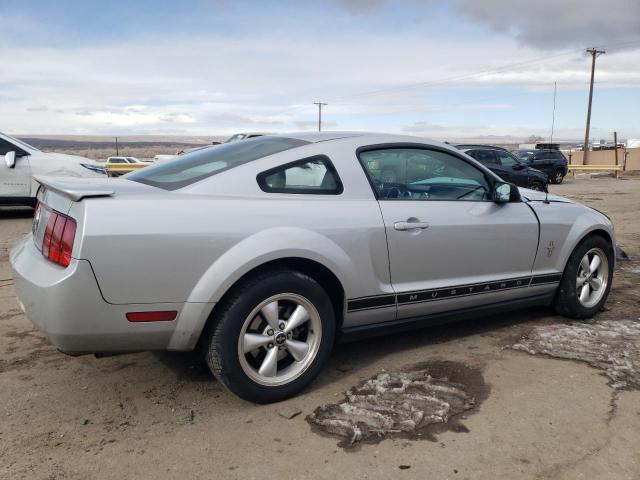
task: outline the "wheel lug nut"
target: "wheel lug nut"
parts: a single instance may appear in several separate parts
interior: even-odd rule
[[[279,326],[280,330],[284,330],[285,326],[285,324],[284,323],[280,323]]]
[[[274,334],[274,330],[270,329],[267,331],[267,335],[271,336],[272,335]]]
[[[272,347],[273,349],[274,345],[273,343],[269,343],[267,346],[267,348],[271,349]]]

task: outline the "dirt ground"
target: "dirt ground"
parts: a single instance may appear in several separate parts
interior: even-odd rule
[[[604,373],[582,362],[538,356],[508,348],[538,327],[565,321],[548,310],[536,309],[339,346],[321,377],[304,394],[281,404],[258,406],[237,399],[214,380],[195,354],[144,353],[97,359],[91,356],[72,358],[57,352],[20,312],[14,294],[7,249],[30,228],[30,212],[18,209],[0,209],[0,479],[16,479],[231,478],[246,479],[291,478],[524,479],[640,479],[640,391],[612,389]],[[457,362],[481,373],[488,390],[483,402],[457,419],[463,428],[447,429],[422,437],[393,436],[346,450],[335,436],[320,434],[306,420],[320,405],[341,403],[347,391],[382,372],[399,372],[411,365],[438,361]],[[618,241],[632,258],[640,259],[640,176],[626,179],[583,178],[550,188],[552,192],[571,197],[608,213],[616,225]],[[619,262],[608,306],[597,320],[640,320],[640,262]]]

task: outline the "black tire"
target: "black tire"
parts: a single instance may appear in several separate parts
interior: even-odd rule
[[[272,403],[292,397],[308,386],[318,375],[329,358],[335,338],[336,322],[332,303],[326,291],[312,278],[305,274],[293,270],[278,269],[263,272],[251,277],[235,287],[226,296],[209,320],[207,327],[203,333],[202,345],[208,366],[219,381],[231,391],[243,399],[258,403]],[[276,386],[266,386],[258,383],[248,376],[241,365],[239,347],[239,338],[246,319],[259,304],[274,296],[286,293],[302,296],[317,309],[322,327],[318,350],[309,366],[299,376],[288,383]]]
[[[537,191],[544,191],[544,185],[542,182],[536,181],[532,181],[529,186],[529,189]]]
[[[577,319],[592,318],[602,308],[606,301],[610,291],[612,282],[613,275],[614,257],[615,253],[610,243],[602,237],[598,235],[590,235],[583,240],[573,251],[566,265],[560,285],[554,301],[554,308],[557,313],[564,316]],[[580,302],[577,291],[576,284],[581,260],[591,249],[599,249],[606,255],[608,267],[607,283],[604,294],[600,300],[594,305],[590,307],[586,307]]]
[[[561,169],[557,169],[551,179],[552,183],[557,184],[561,184],[563,181],[565,175],[563,170]]]

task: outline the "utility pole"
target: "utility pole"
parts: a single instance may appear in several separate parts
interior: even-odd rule
[[[614,132],[614,146],[615,158],[615,162],[616,168],[618,165],[618,141],[617,132]]]
[[[556,101],[557,87],[557,82],[554,82],[554,87],[553,104],[552,123],[550,141],[551,145],[553,143],[553,139],[555,122]]]
[[[317,102],[313,102],[315,103],[313,104],[318,106],[318,129],[319,133],[321,131],[322,113],[322,107],[328,105],[328,103],[323,103],[319,101]]]
[[[117,135],[115,138],[116,154],[116,156],[119,156],[118,139]]]
[[[588,106],[584,144],[583,165],[586,165],[587,163],[589,148],[590,126],[592,103],[593,91],[594,79],[595,65],[597,56],[606,53],[604,50],[599,50],[593,48],[585,50],[592,55],[592,62]]]

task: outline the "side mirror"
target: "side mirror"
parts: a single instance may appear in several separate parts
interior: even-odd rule
[[[513,170],[521,170],[525,168],[525,165],[521,164],[522,163],[518,163],[512,166]]]
[[[520,193],[517,187],[513,184],[498,181],[493,184],[493,198],[494,202],[499,203],[515,202],[520,200]]]
[[[16,155],[15,151],[10,151],[5,154],[5,162],[8,168],[13,168],[15,167]]]

